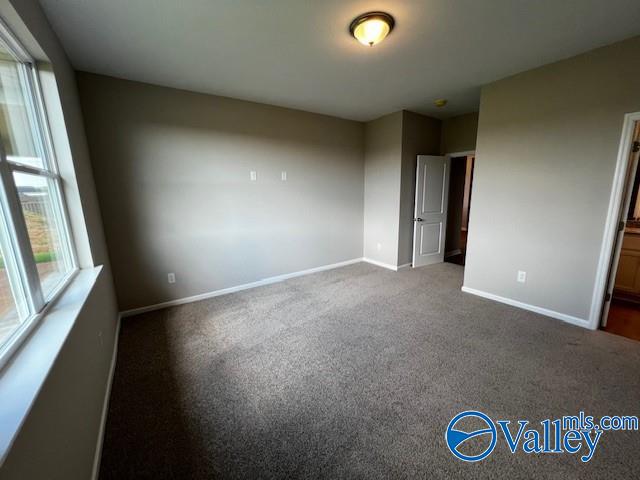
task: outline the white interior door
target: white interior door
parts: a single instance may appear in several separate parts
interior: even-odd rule
[[[414,240],[413,267],[444,262],[446,223],[447,216],[449,173],[450,160],[448,157],[419,155],[417,159],[416,190],[414,225]]]

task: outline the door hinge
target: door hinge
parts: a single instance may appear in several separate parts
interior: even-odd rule
[[[611,293],[607,292],[605,295],[604,300],[605,302],[609,302],[611,299]]]
[[[640,151],[640,141],[634,141],[632,147],[632,152],[635,152],[633,153]]]
[[[620,232],[624,230],[625,228],[625,221],[620,220],[618,226],[618,232]]]

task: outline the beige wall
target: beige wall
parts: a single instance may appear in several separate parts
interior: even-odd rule
[[[253,103],[82,73],[78,77],[87,131],[120,308],[126,310],[236,286],[270,277],[363,257],[363,123]],[[167,274],[174,271],[178,282],[168,285]],[[250,171],[257,171],[257,182],[250,182]],[[288,181],[281,181],[281,171],[287,171]]]
[[[476,112],[445,119],[442,123],[442,133],[440,147],[441,154],[465,152],[475,150],[478,124],[478,113]]]
[[[403,113],[400,111],[367,123],[365,127],[365,160],[364,183],[364,257],[393,266],[397,265],[398,249],[401,173],[402,131],[402,121]]]
[[[74,73],[61,46],[36,0],[13,0],[0,4],[0,13],[39,62],[57,158],[64,181],[65,193],[70,212],[73,234],[82,268],[104,263],[105,267],[37,397],[2,467],[1,478],[6,479],[45,478],[54,479],[89,478],[92,469],[116,331],[117,309],[91,167],[88,155],[82,117],[79,105]]]
[[[632,39],[493,83],[482,89],[480,116],[470,218],[465,286],[582,319],[588,319],[595,283],[596,269],[600,252],[624,114],[640,110],[640,36]],[[515,283],[518,269],[528,272],[526,284]]]
[[[399,240],[397,264],[401,266],[411,263],[413,258],[413,236],[416,177],[417,155],[438,155],[440,144],[442,122],[436,119],[408,111],[403,111],[402,122],[402,151],[401,155],[402,161]]]

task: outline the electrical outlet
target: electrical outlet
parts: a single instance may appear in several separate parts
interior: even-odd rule
[[[175,273],[168,273],[168,283],[173,284],[177,281],[176,280]]]
[[[381,251],[382,247],[382,244],[381,243],[377,243],[377,247],[376,245],[377,251]]]
[[[253,181],[257,181],[257,172],[255,171],[250,171],[250,180]]]
[[[517,282],[521,283],[525,283],[526,281],[526,272],[524,271],[518,271],[517,274]]]
[[[282,171],[281,174],[281,180],[283,181],[287,181],[287,173],[286,171]]]

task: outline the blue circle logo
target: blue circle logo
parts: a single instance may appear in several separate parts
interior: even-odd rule
[[[455,416],[450,422],[446,431],[445,438],[449,449],[455,456],[464,461],[471,462],[479,461],[490,455],[495,447],[497,439],[497,434],[495,425],[489,416],[479,411],[465,411]],[[462,453],[465,442],[470,439],[480,436],[491,436],[487,446],[479,453],[468,454]],[[467,418],[471,418],[473,423],[481,423],[483,427],[470,431],[466,431],[456,428],[457,424]]]

